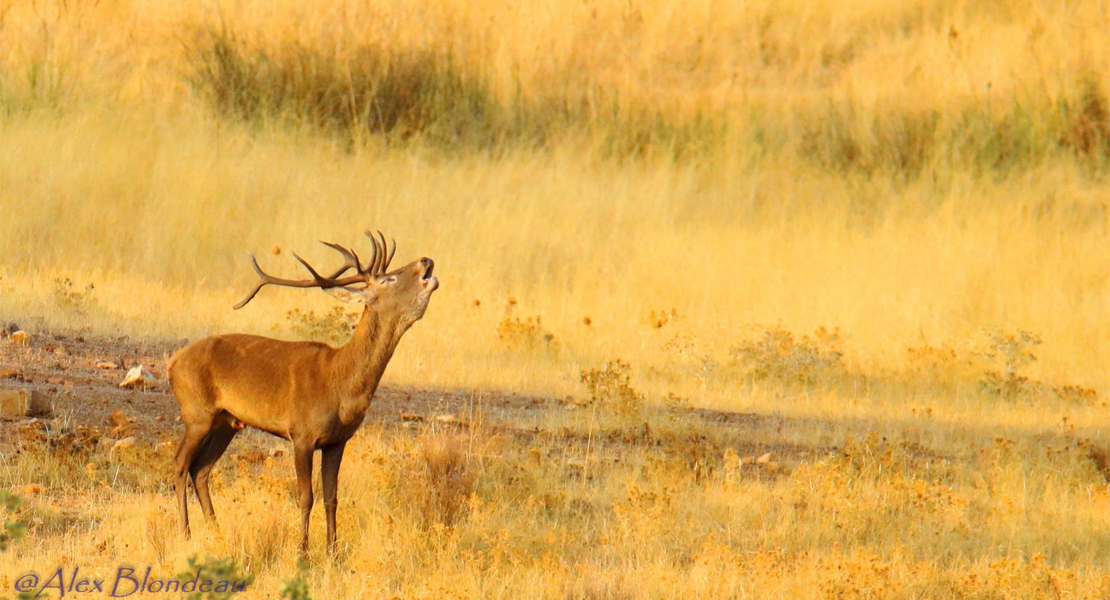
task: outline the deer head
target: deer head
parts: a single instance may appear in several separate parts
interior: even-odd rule
[[[235,309],[243,308],[266,284],[302,288],[317,287],[346,302],[361,302],[376,313],[395,316],[402,327],[406,328],[424,316],[431,295],[439,286],[438,279],[432,275],[435,263],[429,258],[425,257],[392,271],[386,271],[396,251],[395,241],[387,254],[385,238],[379,230],[376,236],[367,230],[366,235],[373,243],[373,255],[365,267],[353,250],[332,242],[320,242],[340,253],[344,258],[344,264],[329,277],[322,276],[306,261],[294,253],[294,257],[308,270],[313,279],[293,280],[274,277],[262,271],[255,257],[251,255],[252,265],[261,280],[248,295],[234,306]],[[354,275],[342,276],[352,269],[356,270]]]

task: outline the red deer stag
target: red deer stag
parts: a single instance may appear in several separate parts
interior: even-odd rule
[[[330,277],[321,276],[310,264],[293,254],[313,278],[298,281],[273,277],[262,271],[252,254],[252,262],[261,282],[233,308],[242,308],[267,284],[300,288],[321,288],[349,300],[360,300],[366,306],[349,343],[339,348],[313,342],[291,342],[244,334],[219,335],[205,338],[182,349],[168,362],[169,378],[180,407],[185,430],[176,457],[176,492],[184,534],[188,537],[187,477],[191,477],[201,507],[208,521],[215,518],[209,494],[209,472],[239,430],[249,425],[292,442],[302,521],[301,554],[307,553],[310,515],[313,504],[312,475],[314,451],[322,451],[321,467],[329,553],[334,554],[336,541],[337,480],[345,445],[360,426],[385,369],[404,333],[424,315],[432,293],[438,288],[431,258],[422,258],[394,271],[386,272],[397,245],[387,255],[385,239],[379,231],[378,238],[367,232],[374,245],[371,262],[364,267],[355,252],[337,244],[322,242],[344,256],[344,265]],[[357,273],[341,277],[352,268]]]

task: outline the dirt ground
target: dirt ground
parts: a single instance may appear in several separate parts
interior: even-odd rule
[[[90,443],[112,444],[116,440],[134,436],[138,443],[151,445],[175,443],[181,433],[178,404],[166,379],[165,360],[190,341],[99,337],[87,334],[36,333],[25,346],[7,338],[0,341],[0,389],[34,389],[46,395],[54,408],[49,414],[30,416],[0,415],[0,455],[9,456],[30,438],[66,436]],[[618,432],[613,439],[601,438],[588,439],[579,432],[563,427],[553,430],[544,426],[544,415],[551,411],[564,411],[568,403],[561,399],[515,394],[511,392],[427,389],[382,385],[376,393],[365,422],[375,422],[386,429],[425,431],[429,427],[466,428],[478,417],[484,430],[507,434],[525,445],[533,436],[555,437],[569,445],[591,445],[594,452],[608,453],[619,460],[620,447],[630,432]],[[781,417],[690,408],[679,410],[681,417],[706,426],[707,436],[697,436],[714,454],[730,446],[740,456],[775,455],[781,469],[835,449],[785,443],[758,443],[752,433],[781,431],[785,420]],[[120,385],[129,369],[142,364],[156,380],[146,388],[121,389]],[[254,446],[280,447],[284,442],[262,435],[252,437]],[[231,455],[249,450],[251,442],[240,436],[229,450]]]

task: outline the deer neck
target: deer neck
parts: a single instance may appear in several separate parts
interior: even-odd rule
[[[335,370],[334,375],[336,382],[342,386],[341,409],[344,421],[355,418],[360,421],[369,406],[372,397],[401,337],[408,328],[399,317],[390,318],[379,314],[367,304],[350,340],[336,351]]]

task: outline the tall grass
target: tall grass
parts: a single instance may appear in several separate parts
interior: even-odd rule
[[[697,353],[725,363],[750,324],[776,324],[801,335],[822,326],[841,329],[845,358],[872,368],[904,367],[907,348],[977,339],[984,328],[1033,331],[1045,340],[1030,376],[1053,383],[1105,387],[1110,362],[1106,247],[1108,231],[1104,184],[1077,166],[1047,165],[1001,181],[968,173],[902,183],[848,176],[791,162],[687,166],[592,163],[569,151],[441,158],[388,150],[351,153],[311,138],[238,129],[201,120],[180,129],[164,129],[135,118],[90,115],[77,119],[22,118],[6,124],[0,174],[5,182],[0,246],[4,317],[22,324],[38,317],[57,324],[191,337],[210,331],[244,330],[288,336],[289,310],[328,314],[333,303],[327,294],[268,290],[242,312],[228,308],[253,282],[246,251],[254,252],[272,273],[300,277],[291,249],[322,265],[335,259],[318,239],[358,244],[362,227],[382,228],[399,241],[398,265],[424,255],[436,259],[442,284],[425,319],[408,335],[389,375],[436,385],[499,385],[581,395],[579,372],[621,357],[639,371],[680,358],[666,346],[681,335],[698,343]],[[694,373],[647,390],[733,404],[745,399],[727,378],[710,378],[706,389]],[[503,333],[506,318],[542,324],[545,352],[519,352]],[[68,278],[76,291],[95,285],[80,313],[58,299],[56,281]],[[678,317],[654,327],[650,313],[673,310]]]
[[[0,104],[10,111],[122,102],[129,106],[192,106],[194,93],[221,116],[267,126],[282,122],[320,130],[348,145],[415,140],[448,149],[554,148],[574,138],[594,156],[699,160],[718,155],[776,156],[903,181],[953,166],[989,172],[1028,168],[1047,161],[1076,160],[1104,175],[1110,154],[1106,11],[1101,3],[1037,4],[1027,12],[932,2],[897,7],[870,1],[848,11],[834,0],[812,5],[760,2],[741,5],[697,2],[681,12],[664,2],[562,4],[539,2],[517,5],[493,0],[477,4],[443,2],[433,6],[346,2],[313,8],[294,3],[170,7],[151,2],[131,6],[49,2],[15,5],[6,13],[0,65]]]
[[[860,110],[856,98],[817,100],[779,109],[775,118],[763,123],[746,104],[714,106],[707,104],[685,112],[645,97],[629,97],[587,79],[584,92],[575,94],[569,85],[546,85],[526,96],[520,78],[512,82],[516,95],[498,98],[489,65],[454,54],[449,44],[431,43],[429,47],[409,48],[384,41],[365,43],[356,37],[311,39],[247,39],[222,22],[197,29],[186,46],[187,79],[220,115],[248,122],[288,121],[324,131],[353,144],[363,143],[369,135],[384,134],[391,140],[411,139],[457,150],[494,149],[521,145],[551,149],[573,136],[595,137],[599,155],[612,158],[647,157],[693,160],[727,150],[730,126],[735,121],[731,144],[779,153],[795,148],[798,157],[826,168],[911,179],[940,165],[969,164],[988,172],[1029,168],[1056,154],[1071,154],[1096,171],[1105,170],[1110,154],[1110,116],[1105,93],[1094,71],[1078,72],[1077,89],[1058,97],[1021,97],[1016,91],[1007,96],[957,99],[945,110],[908,105],[897,97]]]

